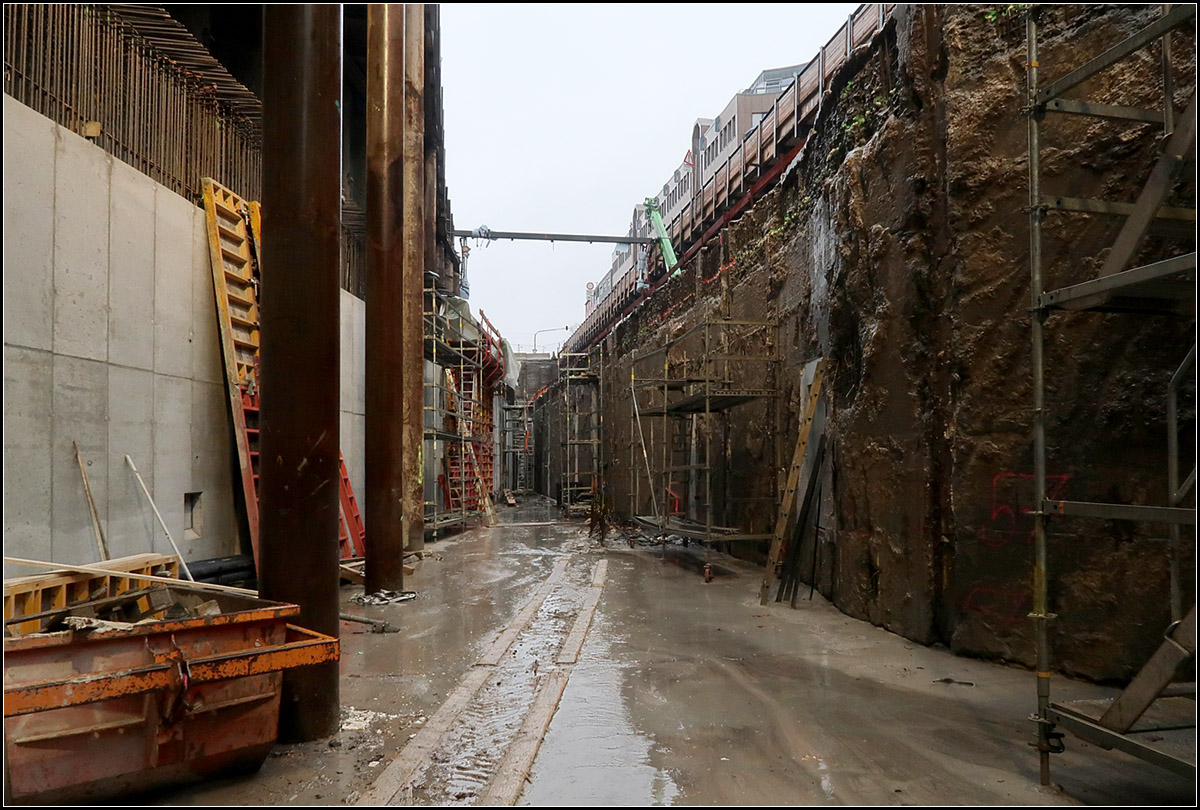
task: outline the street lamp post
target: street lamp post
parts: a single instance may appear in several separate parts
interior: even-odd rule
[[[539,330],[535,331],[533,339],[533,353],[537,353],[536,344],[536,339],[537,335],[544,332],[555,331],[569,330],[571,328],[569,326],[565,326],[560,328],[554,328]]]

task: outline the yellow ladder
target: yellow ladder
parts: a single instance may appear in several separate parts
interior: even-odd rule
[[[246,201],[210,178],[203,180],[205,210],[222,353],[226,375],[226,385],[235,431],[244,500],[256,569],[259,563],[258,453],[258,358],[260,343],[260,321],[258,301],[258,238],[261,222],[259,203]]]
[[[259,475],[259,381],[260,319],[258,288],[260,278],[261,208],[258,202],[246,201],[210,178],[203,180],[205,210],[222,353],[226,375],[226,383],[235,429],[243,494],[256,570],[259,564],[259,505],[257,491]],[[339,453],[339,545],[342,559],[365,555],[363,525],[344,462]]]

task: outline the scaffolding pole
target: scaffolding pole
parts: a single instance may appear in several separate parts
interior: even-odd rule
[[[1195,297],[1195,253],[1180,255],[1142,267],[1126,269],[1160,217],[1194,219],[1194,209],[1163,208],[1162,203],[1194,151],[1196,104],[1195,91],[1183,114],[1175,117],[1168,32],[1194,18],[1195,6],[1168,6],[1157,20],[1049,84],[1039,85],[1038,8],[1034,8],[1026,19],[1028,144],[1034,476],[1035,480],[1033,606],[1036,645],[1037,733],[1041,784],[1050,785],[1050,755],[1065,750],[1057,725],[1096,745],[1118,749],[1191,778],[1195,777],[1195,704],[1179,705],[1165,693],[1178,664],[1195,653],[1194,607],[1183,617],[1179,563],[1180,525],[1195,525],[1195,508],[1181,506],[1194,487],[1195,469],[1181,487],[1178,483],[1178,387],[1187,370],[1195,370],[1195,345],[1172,377],[1166,403],[1168,430],[1167,506],[1049,500],[1046,481],[1045,322],[1052,311],[1179,312]],[[1051,703],[1050,684],[1053,662],[1048,623],[1057,617],[1049,611],[1048,526],[1050,514],[1170,523],[1171,623],[1162,647],[1116,700]],[[1162,152],[1135,204],[1051,197],[1041,188],[1041,130],[1048,112],[1163,125]],[[1125,216],[1125,221],[1096,279],[1062,289],[1047,289],[1042,244],[1045,213],[1050,208],[1071,213],[1101,213]],[[1155,41],[1162,42],[1163,111],[1143,110],[1062,98],[1062,94]],[[1154,704],[1160,707],[1152,722],[1134,725]],[[1191,755],[1179,754],[1181,737],[1190,736]]]

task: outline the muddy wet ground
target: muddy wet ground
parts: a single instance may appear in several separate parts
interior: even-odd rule
[[[259,772],[154,794],[144,801],[160,804],[353,804],[361,801],[453,805],[475,804],[489,798],[495,772],[513,767],[513,752],[525,747],[533,702],[555,671],[568,676],[565,689],[541,741],[527,778],[510,798],[527,805],[621,804],[1195,804],[1191,781],[1067,737],[1067,752],[1053,759],[1054,790],[1040,788],[1029,716],[1035,705],[1034,676],[1025,669],[963,658],[922,646],[841,613],[820,598],[761,608],[757,596],[762,570],[714,552],[715,579],[706,584],[698,570],[704,550],[637,545],[614,533],[602,544],[589,539],[585,522],[558,522],[556,509],[530,504],[499,511],[500,524],[427,545],[431,553],[405,583],[419,595],[407,603],[362,607],[349,601],[361,588],[344,586],[345,610],[397,624],[397,634],[377,634],[358,624],[342,623],[342,730],[331,739],[276,748]],[[599,561],[607,561],[597,607],[576,664],[555,661],[587,598]],[[1054,699],[1104,697],[1115,690],[1056,677]],[[524,607],[529,618],[494,665],[481,664]],[[410,777],[399,765],[430,739]],[[463,691],[472,672],[481,678],[477,692]],[[442,706],[465,696],[460,712]]]

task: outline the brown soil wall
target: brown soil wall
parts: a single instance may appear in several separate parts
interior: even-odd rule
[[[693,261],[605,339],[604,451],[607,493],[618,514],[649,514],[652,508],[628,393],[632,355],[662,346],[707,315],[778,319],[780,425],[771,399],[758,400],[699,427],[727,459],[713,475],[714,508],[725,525],[770,533],[781,464],[791,458],[802,408],[799,382],[805,362],[825,357],[829,425],[819,540],[803,554],[815,558],[815,585],[842,610],[922,643],[946,643],[959,653],[1032,663],[1032,397],[1024,18],[1010,6],[899,6],[894,21],[835,78],[808,142],[780,185],[706,246]],[[1165,503],[1166,382],[1191,345],[1195,324],[1189,316],[1086,314],[1053,315],[1046,326],[1050,497],[1136,503]],[[1058,669],[1100,680],[1126,679],[1157,646],[1168,621],[1166,527],[1110,521],[1053,521],[1049,569],[1054,657]],[[1049,120],[1043,138],[1043,186],[1050,194],[1133,201],[1154,162],[1157,128],[1061,117]],[[1042,76],[1051,79],[1153,20],[1158,6],[1042,7]],[[1043,249],[1051,288],[1094,277],[1120,223],[1110,218],[1049,215]],[[1161,103],[1160,51],[1154,46],[1080,87],[1072,96],[1150,108]],[[1174,37],[1176,100],[1180,110],[1195,86],[1194,28]],[[652,458],[662,453],[662,430],[643,425]],[[1157,239],[1139,257],[1144,261],[1177,247]],[[737,545],[735,554],[763,557],[765,543]]]

